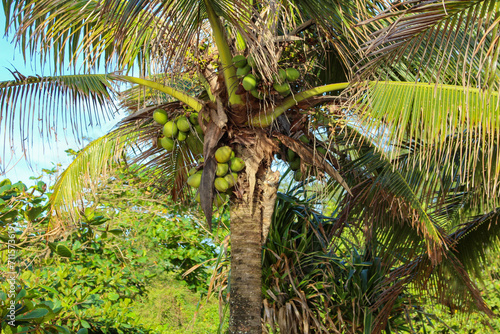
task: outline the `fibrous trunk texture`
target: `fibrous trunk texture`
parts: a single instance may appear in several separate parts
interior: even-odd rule
[[[263,230],[268,228],[273,212],[276,199],[279,173],[271,171],[269,160],[252,154],[244,148],[241,152],[246,163],[246,172],[239,182],[238,196],[234,200],[231,210],[231,266],[230,289],[230,325],[229,332],[233,334],[248,333],[255,334],[262,333],[261,316],[262,298],[261,289],[262,283],[261,279],[262,273],[262,249],[263,239],[267,232]]]

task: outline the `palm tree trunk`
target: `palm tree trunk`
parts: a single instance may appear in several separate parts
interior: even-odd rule
[[[235,198],[231,207],[231,266],[230,289],[230,322],[229,333],[233,334],[248,333],[255,334],[262,333],[261,317],[262,297],[261,289],[262,285],[262,253],[263,235],[267,236],[266,230],[269,226],[274,208],[277,192],[279,173],[270,171],[270,162],[266,159],[262,160],[246,152],[242,152],[247,168],[243,178],[239,180],[237,191],[239,195]]]

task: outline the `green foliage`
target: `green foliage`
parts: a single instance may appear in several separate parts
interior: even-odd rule
[[[141,297],[134,308],[134,316],[142,319],[143,323],[150,324],[149,328],[158,333],[185,334],[183,333],[204,334],[209,334],[216,333],[219,325],[218,304],[211,299],[207,304],[205,299],[200,301],[200,294],[194,294],[188,287],[186,283],[178,280],[172,275],[163,275],[161,280],[157,280],[149,287],[147,296]]]
[[[380,311],[385,307],[391,307],[388,329],[400,332],[409,329],[407,319],[420,311],[408,291],[402,290],[394,304],[379,303],[385,288],[384,276],[393,268],[389,267],[366,245],[358,245],[346,239],[346,235],[335,236],[337,229],[336,220],[322,215],[313,209],[312,199],[300,200],[303,194],[301,189],[285,194],[279,193],[273,221],[263,255],[263,272],[265,299],[264,321],[269,327],[269,333],[290,333],[297,329],[302,333],[308,328],[319,333],[344,332],[351,333],[371,333]]]
[[[19,273],[12,281],[1,278],[1,326],[3,332],[12,333],[24,332],[33,333],[43,330],[52,333],[123,333],[163,333],[176,321],[175,329],[184,332],[201,333],[196,322],[193,328],[189,320],[197,313],[196,303],[200,301],[201,295],[192,291],[206,289],[209,273],[207,267],[202,265],[192,269],[190,274],[184,277],[183,273],[194,266],[215,257],[215,247],[209,234],[197,225],[196,212],[191,212],[185,207],[169,205],[162,199],[154,196],[152,188],[136,186],[143,180],[139,174],[125,167],[116,171],[113,177],[102,182],[100,189],[87,198],[88,206],[82,214],[83,219],[56,237],[48,228],[47,216],[50,208],[47,204],[50,193],[46,193],[47,186],[42,182],[28,189],[23,183],[12,184],[7,179],[1,183],[0,205],[2,252],[1,272],[13,271]],[[137,315],[142,313],[157,314],[157,297],[168,286],[170,296],[177,296],[174,304],[184,310],[181,317],[170,322],[159,319],[155,322],[148,318]],[[212,302],[199,312],[197,320],[201,324],[204,319],[213,326],[218,326],[216,306]],[[10,326],[7,316],[11,302],[15,308],[15,327]],[[15,235],[15,256],[9,257],[9,238]],[[9,264],[16,266],[10,271]]]

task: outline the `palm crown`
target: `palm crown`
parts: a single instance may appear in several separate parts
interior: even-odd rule
[[[487,311],[465,269],[477,267],[477,254],[484,255],[486,246],[496,242],[496,233],[486,233],[485,226],[494,226],[491,232],[496,232],[499,162],[498,66],[497,9],[490,1],[441,2],[402,2],[388,8],[372,0],[360,3],[306,0],[277,2],[251,1],[230,2],[222,1],[10,1],[3,6],[20,47],[33,55],[39,49],[42,65],[53,55],[55,77],[24,77],[18,73],[13,81],[0,83],[3,125],[12,134],[19,127],[22,137],[32,137],[34,117],[45,120],[38,125],[44,135],[57,128],[61,116],[79,135],[85,126],[112,111],[116,98],[128,115],[115,130],[88,145],[60,177],[51,200],[57,212],[74,212],[73,204],[86,183],[77,176],[83,171],[92,179],[132,145],[153,180],[159,180],[175,199],[189,200],[195,193],[186,184],[189,170],[203,157],[199,200],[210,224],[217,164],[214,154],[219,147],[229,144],[247,164],[231,197],[233,263],[255,258],[255,262],[232,268],[233,332],[248,325],[258,333],[261,321],[252,322],[237,310],[241,302],[260,313],[260,246],[265,238],[276,198],[277,174],[270,169],[275,152],[291,165],[300,158],[295,174],[300,181],[323,176],[335,201],[339,232],[350,222],[365,231],[366,243],[387,257],[397,249],[400,268],[387,282],[425,283],[431,277],[448,278],[449,267],[458,272],[464,299]],[[198,114],[191,126],[191,135],[167,152],[157,145],[164,127],[152,120],[154,110],[165,109],[168,119]],[[244,271],[258,271],[247,296],[238,284]],[[399,283],[388,289],[384,303],[398,295]],[[249,68],[232,60],[238,55],[251,62]],[[89,74],[100,66],[106,67],[107,75]],[[130,83],[132,87],[117,94],[121,82]],[[67,64],[76,72],[72,75],[61,75]],[[378,323],[383,324],[387,315],[382,312]],[[437,292],[446,295],[437,283]],[[194,131],[197,122],[202,131]]]

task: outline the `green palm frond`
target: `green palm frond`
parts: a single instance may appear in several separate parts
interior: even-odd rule
[[[86,130],[88,126],[99,124],[102,118],[111,119],[116,109],[114,102],[115,93],[110,79],[107,75],[91,74],[43,77],[39,76],[24,76],[17,72],[13,72],[16,80],[0,82],[0,121],[6,130],[11,140],[18,134],[21,138],[28,138],[31,144],[34,138],[33,133],[37,130],[43,137],[60,132],[61,126],[71,128],[78,139]],[[23,140],[23,151],[26,144]]]
[[[380,28],[371,37],[366,49],[365,57],[361,63],[364,71],[380,73],[386,71],[396,76],[406,76],[409,81],[421,80],[427,82],[438,82],[444,84],[452,84],[458,82],[474,87],[499,89],[499,77],[498,58],[500,50],[500,41],[497,37],[499,21],[499,9],[497,1],[487,0],[457,1],[448,0],[434,0],[430,1],[403,1],[396,4],[389,3],[376,16],[365,22],[368,26],[376,23]]]
[[[79,208],[85,204],[81,203],[86,193],[91,192],[94,186],[102,180],[112,170],[113,166],[122,155],[136,136],[136,134],[122,131],[117,129],[93,141],[80,151],[69,166],[58,177],[51,196],[50,201],[51,206],[56,215],[54,218],[62,218],[67,214],[73,218],[79,217],[80,213]]]
[[[474,88],[465,88],[458,86],[441,85],[437,86],[423,83],[393,82],[386,81],[371,84],[367,90],[360,94],[362,96],[361,105],[358,109],[360,124],[368,133],[382,134],[377,144],[381,152],[390,159],[408,152],[408,149],[401,148],[403,143],[408,143],[409,150],[418,143],[426,148],[418,150],[418,154],[413,154],[413,163],[422,168],[434,159],[446,164],[459,160],[473,174],[459,173],[459,182],[483,178],[489,197],[498,197],[500,170],[500,154],[498,150],[498,137],[500,133],[500,101],[498,93],[490,93]]]
[[[102,60],[107,66],[112,61],[117,60],[118,69],[131,68],[135,62],[143,69],[148,66],[149,57],[154,53],[150,41],[159,34],[158,26],[161,19],[157,18],[148,25],[139,20],[129,22],[137,30],[142,32],[141,38],[136,38],[135,34],[124,36],[119,43],[116,39],[117,27],[107,23],[112,23],[114,15],[120,15],[120,12],[103,10],[103,4],[99,1],[57,1],[45,0],[41,1],[25,0],[23,1],[9,1],[3,5],[9,28],[15,31],[15,38],[18,46],[23,52],[25,59],[36,55],[41,49],[40,64],[44,67],[52,56],[54,70],[64,70],[66,61],[76,69],[78,59],[84,59],[82,66],[87,69],[100,65]],[[140,13],[146,15],[150,13]]]
[[[468,271],[473,272],[477,277],[481,277],[484,273],[483,268],[479,265],[488,263],[489,254],[497,252],[500,247],[500,241],[499,237],[500,227],[500,207],[495,210],[475,217],[469,221],[462,224],[455,232],[451,233],[448,237],[450,244],[450,248],[454,251],[456,256]]]

